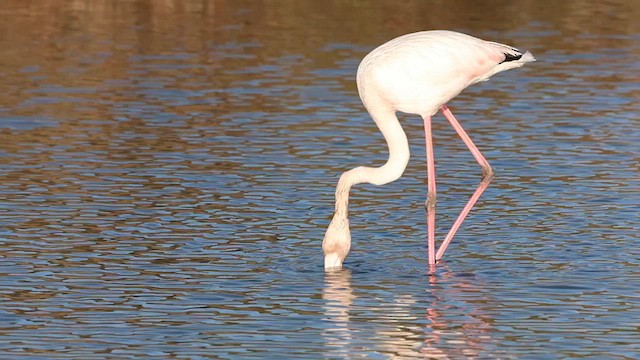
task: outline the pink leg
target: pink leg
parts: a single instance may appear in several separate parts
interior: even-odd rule
[[[435,216],[436,194],[435,164],[434,160],[433,145],[431,127],[431,116],[425,116],[424,119],[427,166],[427,180],[428,190],[427,199],[425,205],[427,213],[428,248],[428,260],[430,267],[434,266],[436,261],[435,252]]]
[[[482,168],[483,176],[482,181],[463,209],[438,250],[436,256],[436,260],[440,260],[453,237],[470,211],[482,194],[486,189],[494,176],[494,173],[490,165],[466,133],[447,106],[443,104],[442,111],[444,115],[467,146],[476,160]]]

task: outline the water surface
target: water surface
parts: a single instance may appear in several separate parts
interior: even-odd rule
[[[528,1],[502,2],[364,2],[142,1],[39,3],[7,1],[0,13],[0,228],[0,354],[3,359],[203,358],[625,358],[639,358],[640,309],[639,191],[640,5],[633,2]],[[472,87],[449,104],[498,175],[453,241],[435,275],[427,274],[424,149],[421,118],[409,114],[400,116],[411,143],[412,159],[402,179],[381,187],[362,185],[354,189],[351,207],[353,246],[344,270],[324,274],[320,244],[333,210],[333,189],[340,173],[358,165],[382,165],[388,156],[384,141],[360,103],[353,79],[360,59],[378,44],[403,33],[436,28],[452,29],[531,50],[539,61]],[[439,197],[436,234],[441,239],[480,180],[480,168],[441,115],[434,122]]]

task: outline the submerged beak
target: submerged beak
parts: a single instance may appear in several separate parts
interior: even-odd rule
[[[341,259],[336,253],[332,253],[330,254],[326,254],[324,259],[325,269],[338,269],[342,268],[342,263],[343,259]]]

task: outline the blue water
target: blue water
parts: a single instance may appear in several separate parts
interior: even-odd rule
[[[444,5],[415,3],[371,5],[328,1],[325,8],[311,3],[208,2],[188,1],[178,5],[115,2],[113,7],[34,7],[11,1],[0,21],[14,36],[0,36],[0,161],[0,355],[3,359],[204,358],[637,358],[640,327],[640,252],[637,247],[640,212],[640,132],[638,125],[640,30],[634,16],[640,9],[635,3],[615,2],[587,5],[567,0],[557,11],[525,7],[525,1],[497,13],[464,1],[451,2],[446,9],[479,14],[468,19],[444,17]],[[410,140],[412,159],[402,179],[384,186],[360,185],[353,189],[350,207],[353,245],[343,271],[324,273],[320,243],[333,212],[333,191],[340,173],[358,165],[381,166],[388,156],[385,142],[359,101],[353,78],[360,59],[376,45],[396,35],[433,27],[457,30],[531,50],[539,61],[472,87],[448,104],[496,171],[496,177],[461,228],[434,275],[427,273],[426,244],[424,136],[420,117],[399,115]],[[433,121],[438,182],[437,239],[441,241],[482,175],[471,154],[440,114]],[[593,21],[597,14],[616,14],[607,24]]]

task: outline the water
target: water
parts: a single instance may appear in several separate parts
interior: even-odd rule
[[[441,2],[277,2],[69,2],[53,5],[7,1],[0,12],[0,245],[0,356],[4,359],[203,358],[639,358],[640,311],[638,234],[640,213],[639,127],[640,7],[636,2],[611,1],[589,4],[577,1],[553,2]],[[413,115],[400,116],[411,142],[412,159],[403,179],[382,187],[363,185],[354,189],[351,210],[353,248],[343,271],[324,274],[320,244],[332,212],[334,187],[339,173],[357,165],[381,165],[387,157],[385,143],[359,102],[353,78],[360,59],[373,47],[397,35],[428,28],[448,28],[530,49],[539,61],[470,88],[449,105],[495,169],[497,176],[456,237],[434,277],[426,273],[425,181],[422,121]],[[434,119],[439,196],[436,234],[440,240],[481,178],[479,167],[441,115]]]

